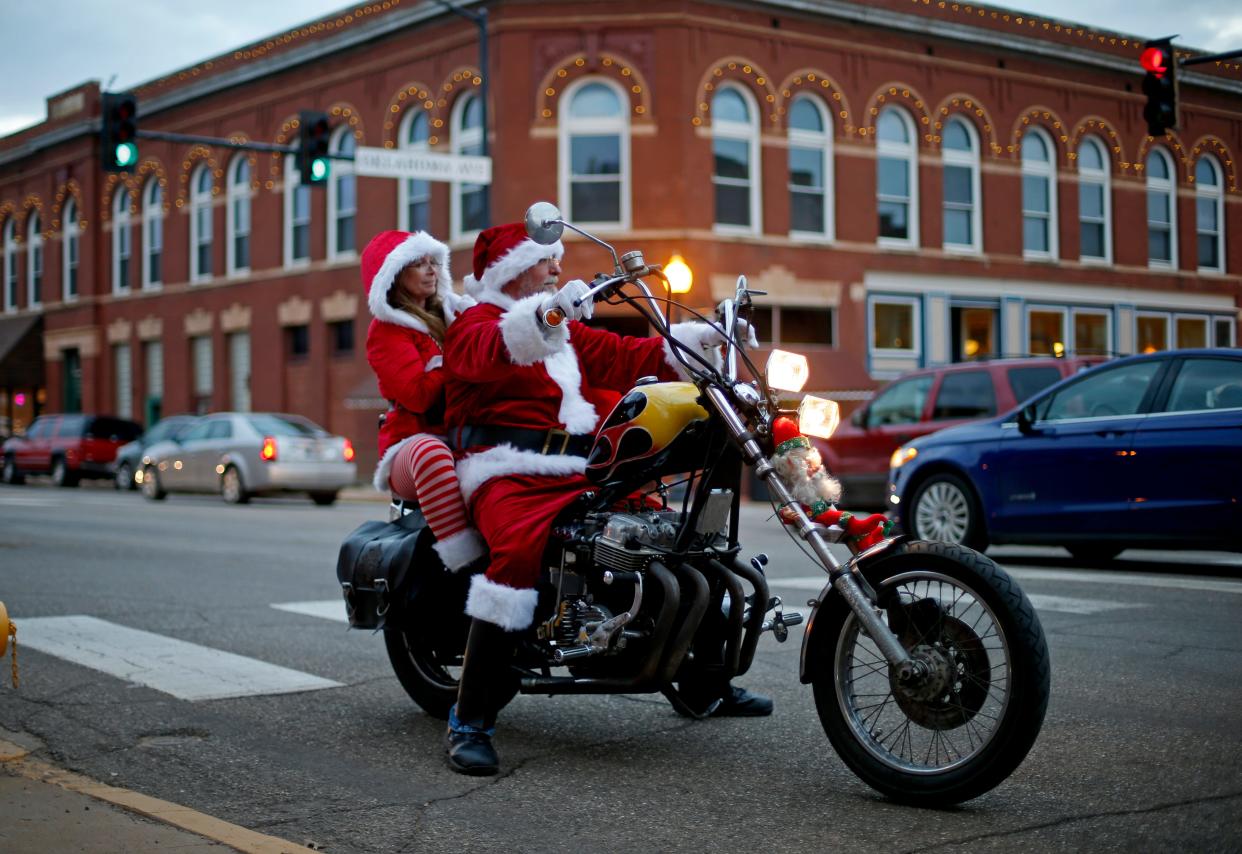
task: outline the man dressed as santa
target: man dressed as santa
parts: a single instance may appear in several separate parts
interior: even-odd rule
[[[663,337],[625,337],[580,323],[592,315],[593,302],[573,303],[590,290],[582,280],[572,280],[558,290],[563,244],[541,245],[528,238],[521,222],[482,230],[474,247],[473,274],[465,278],[466,291],[480,303],[459,315],[445,336],[446,416],[449,440],[459,453],[458,476],[476,525],[490,548],[489,569],[473,578],[465,611],[472,617],[457,702],[450,716],[446,745],[450,767],[464,774],[496,774],[499,760],[491,741],[496,715],[511,692],[508,669],[517,633],[533,624],[542,557],[555,516],[590,486],[583,473],[595,429],[612,404],[642,376],[654,375],[663,380],[686,379]],[[709,324],[691,322],[672,325],[674,338],[718,361],[723,335]],[[727,685],[715,714],[746,716],[771,714],[771,700]]]

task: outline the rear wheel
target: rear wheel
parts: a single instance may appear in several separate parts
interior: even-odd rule
[[[987,548],[987,537],[978,500],[972,487],[960,477],[948,473],[932,474],[918,489],[911,505],[908,530],[914,538],[963,545],[976,550]]]
[[[221,496],[226,503],[236,505],[248,503],[250,499],[250,495],[246,488],[239,470],[231,464],[225,470],[221,477]]]
[[[68,469],[67,464],[63,457],[57,457],[53,463],[51,477],[54,484],[59,487],[76,487],[78,484],[78,477],[76,473],[72,472]]]
[[[114,476],[114,486],[117,490],[126,491],[136,489],[137,485],[134,480],[134,468],[127,462],[120,462],[117,467]]]
[[[337,491],[319,491],[310,493],[310,497],[314,504],[320,506],[330,506],[336,502],[338,495]]]
[[[141,486],[141,491],[144,497],[153,501],[159,501],[163,500],[167,497],[167,493],[161,485],[156,467],[152,465],[146,465],[143,471],[143,478]]]
[[[0,478],[5,484],[16,485],[24,483],[24,477],[19,470],[14,457],[11,454],[4,457],[2,473],[0,473]]]

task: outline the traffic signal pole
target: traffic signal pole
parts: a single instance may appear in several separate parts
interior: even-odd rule
[[[436,2],[458,15],[474,22],[478,28],[479,38],[479,64],[481,80],[480,90],[481,104],[480,118],[481,128],[481,155],[487,157],[489,153],[488,130],[489,73],[488,66],[489,61],[488,38],[488,11],[485,6],[477,12],[469,11],[447,0],[436,0]],[[491,195],[489,187],[484,193],[484,222],[491,224]]]
[[[1215,54],[1194,57],[1187,59],[1180,60],[1178,64],[1182,66],[1198,65],[1242,56],[1242,49]]]

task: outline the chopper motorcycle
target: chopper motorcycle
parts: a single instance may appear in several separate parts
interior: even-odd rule
[[[771,462],[774,422],[781,414],[777,391],[799,392],[807,377],[806,358],[775,350],[763,372],[754,367],[736,330],[750,316],[754,292],[740,276],[735,297],[719,304],[715,322],[727,340],[719,366],[674,339],[661,307],[675,304],[652,294],[643,277],[667,280],[660,266],[647,264],[639,251],[618,257],[612,246],[564,220],[556,206],[541,201],[526,213],[527,234],[537,243],[552,244],[569,228],[611,252],[615,272],[597,276],[585,298],[629,304],[669,343],[689,382],[640,381],[601,423],[586,468],[594,487],[559,515],[549,539],[534,623],[517,646],[509,692],[546,695],[662,692],[680,715],[705,718],[715,707],[699,705],[687,687],[706,677],[722,684],[748,670],[763,633],[783,642],[802,619],[770,594],[764,554],[743,560],[738,539],[740,482],[747,467],[764,481],[792,536],[826,573],[824,588],[810,602],[799,662],[799,680],[810,684],[823,730],[840,757],[859,778],[893,800],[926,807],[954,804],[987,792],[1008,777],[1027,755],[1041,728],[1049,697],[1051,664],[1042,627],[1029,600],[1005,571],[986,557],[963,546],[893,537],[857,551],[843,563],[828,546],[848,540],[842,527],[815,523]],[[384,560],[357,560],[373,572],[339,572],[351,626],[383,629],[386,649],[400,684],[426,713],[445,720],[454,702],[470,619],[463,612],[470,578],[443,570],[418,508],[394,503],[389,517],[411,534]],[[799,410],[802,431],[828,436],[837,423],[835,403],[806,396]],[[739,379],[738,362],[748,367],[752,379]]]

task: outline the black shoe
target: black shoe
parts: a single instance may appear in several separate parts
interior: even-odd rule
[[[758,717],[771,715],[775,704],[769,697],[751,692],[739,687],[730,685],[728,690],[720,702],[719,706],[710,714],[715,717]]]
[[[456,772],[472,776],[493,776],[499,771],[499,758],[492,744],[491,736],[484,732],[472,728],[465,731],[456,731],[449,729],[446,733],[445,742],[448,766]]]

